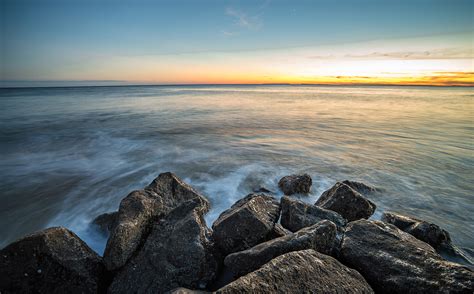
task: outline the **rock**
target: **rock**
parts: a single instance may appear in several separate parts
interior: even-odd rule
[[[286,229],[280,224],[276,223],[274,227],[270,233],[268,238],[269,240],[284,236],[292,233],[292,232]]]
[[[384,212],[382,216],[382,221],[393,225],[405,232],[410,234],[416,238],[429,244],[440,254],[446,258],[472,266],[473,262],[460,250],[454,245],[452,243],[449,233],[438,226],[438,225],[411,217],[401,215],[391,212]]]
[[[203,216],[209,209],[209,203],[204,198],[194,198],[183,203],[168,214],[162,219],[154,224],[143,246],[117,274],[109,288],[109,293],[162,293],[180,287],[195,289],[201,289],[207,287],[208,283],[214,279],[217,271],[217,261],[214,255],[214,248],[209,238],[210,232],[205,223]]]
[[[280,206],[277,200],[272,197],[262,194],[250,194],[238,201],[229,209],[223,212],[213,224],[213,238],[216,243],[224,255],[234,252],[244,250],[269,239],[271,233],[274,229],[275,224],[279,217],[280,210]]]
[[[382,216],[382,221],[392,224],[403,231],[408,233],[432,246],[434,249],[439,250],[444,248],[447,249],[453,249],[452,241],[448,232],[440,228],[438,225],[424,221],[418,219],[389,212],[384,212]]]
[[[348,224],[344,238],[341,245],[340,260],[346,265],[359,271],[365,278],[376,292],[385,293],[472,293],[474,289],[474,272],[458,264],[449,262],[440,257],[431,246],[402,231],[394,226],[379,221],[359,220]]]
[[[322,194],[315,204],[316,205],[336,212],[349,221],[357,220],[362,218],[367,219],[373,214],[376,208],[375,204],[361,195],[360,193],[343,183],[338,182],[331,188]]]
[[[205,199],[200,195],[191,187],[180,180],[177,176],[172,173],[167,172],[161,174],[148,186],[143,190],[134,191],[122,200],[119,208],[117,225],[111,233],[107,243],[104,255],[104,263],[109,271],[114,271],[122,267],[126,263],[136,250],[144,241],[151,228],[153,221],[158,219],[185,201],[197,198]]]
[[[358,272],[343,265],[333,258],[310,249],[309,250],[297,251],[292,252],[281,255],[273,259],[257,270],[239,278],[226,286],[218,290],[216,293],[328,293],[373,293],[372,289]]]
[[[313,249],[321,253],[329,255],[331,254],[336,243],[336,225],[328,220],[324,220],[314,225],[303,229],[295,233],[291,234],[265,242],[243,251],[233,253],[227,256],[224,261],[225,266],[233,273],[235,277],[239,277],[260,268],[264,264],[276,257],[289,252],[309,249]]]
[[[281,198],[281,225],[285,228],[293,232],[295,232],[301,229],[315,224],[323,220],[329,220],[336,224],[340,228],[344,227],[346,223],[345,219],[337,213],[333,211],[324,209],[313,205],[308,204],[286,196]]]
[[[118,210],[117,212],[105,213],[98,216],[92,221],[92,224],[96,226],[102,234],[107,235],[109,235],[111,231],[113,231],[117,225],[118,221]]]
[[[104,268],[100,257],[93,251],[74,233],[62,227],[53,227],[27,236],[9,245],[0,251],[0,293],[96,293],[102,290],[101,282],[104,276]]]
[[[379,191],[376,188],[365,184],[361,182],[352,181],[348,180],[344,180],[342,183],[347,185],[361,194],[366,195],[364,194],[369,194]]]
[[[308,194],[312,185],[312,178],[307,174],[302,175],[289,175],[284,177],[279,180],[278,185],[285,195],[292,195],[297,193]]]

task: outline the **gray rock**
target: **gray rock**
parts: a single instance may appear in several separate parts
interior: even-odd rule
[[[180,287],[195,289],[205,288],[215,277],[218,264],[214,254],[214,248],[209,238],[210,232],[205,223],[203,216],[209,209],[209,203],[204,198],[194,198],[183,203],[168,214],[162,219],[154,224],[152,229],[143,246],[117,274],[109,288],[109,293],[162,293]]]
[[[392,224],[403,231],[408,233],[412,235],[418,239],[423,241],[427,243],[437,250],[444,248],[452,248],[452,242],[450,236],[448,232],[440,228],[438,225],[424,221],[411,217],[401,215],[390,212],[384,212],[382,216],[382,221]]]
[[[305,203],[289,197],[285,196],[281,198],[281,225],[285,228],[293,232],[295,232],[301,229],[315,224],[323,220],[329,220],[336,224],[340,228],[346,225],[345,219],[336,212]]]
[[[285,195],[292,195],[297,193],[306,194],[310,191],[312,184],[312,178],[307,174],[303,174],[301,175],[289,175],[284,177],[279,180],[278,185]]]
[[[316,205],[336,212],[349,221],[352,221],[364,218],[365,219],[369,218],[374,212],[376,208],[376,205],[346,184],[338,182],[331,188],[322,194],[315,204]]]
[[[234,252],[244,250],[269,239],[274,228],[275,224],[279,217],[280,209],[279,202],[272,197],[262,194],[250,194],[238,201],[229,209],[223,212],[213,224],[213,239],[216,243],[224,255]]]
[[[143,243],[151,228],[152,223],[185,201],[197,198],[204,198],[191,187],[180,180],[177,176],[172,173],[167,172],[161,174],[148,186],[143,190],[139,190],[131,193],[121,201],[118,213],[118,220],[115,229],[112,231],[108,240],[104,254],[104,262],[108,270],[113,271],[122,267]]]
[[[355,181],[345,180],[342,183],[347,185],[361,194],[365,195],[366,194],[371,194],[379,191],[377,188],[367,185],[364,183]]]
[[[110,234],[110,232],[114,230],[117,225],[118,221],[118,210],[117,212],[105,213],[102,214],[96,217],[92,222],[93,225],[97,227],[100,232],[106,236]]]
[[[376,292],[387,293],[473,293],[474,272],[458,264],[449,262],[440,257],[431,246],[400,230],[394,226],[379,221],[359,220],[348,224],[341,247],[340,260],[346,265],[359,271],[365,278]]]
[[[53,227],[27,236],[9,245],[0,251],[0,292],[5,293],[96,293],[102,290],[102,280],[104,276],[104,268],[100,257],[93,251],[74,233],[62,227]]]
[[[276,257],[289,252],[309,249],[313,249],[321,253],[329,255],[331,254],[336,243],[336,225],[328,220],[324,220],[312,226],[302,229],[297,232],[259,244],[253,247],[243,251],[233,253],[227,256],[224,261],[225,266],[234,274],[234,277],[239,277],[260,268],[264,264]]]
[[[391,212],[384,212],[382,216],[382,221],[389,223],[394,225],[403,231],[410,234],[416,238],[429,244],[440,254],[446,258],[460,262],[473,267],[473,263],[468,256],[464,256],[466,255],[454,245],[452,243],[449,233],[438,226],[438,225],[411,217],[405,216]]]
[[[215,293],[328,293],[373,293],[372,289],[358,272],[343,265],[333,258],[310,249],[309,250],[297,251],[292,252],[281,255],[273,259],[264,265],[259,269],[240,278],[220,289]]]

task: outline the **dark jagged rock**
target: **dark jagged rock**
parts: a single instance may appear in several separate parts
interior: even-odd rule
[[[209,238],[210,232],[205,223],[202,215],[209,210],[209,203],[205,199],[198,197],[185,202],[173,210],[158,222],[154,224],[152,229],[143,246],[135,256],[131,258],[127,265],[120,270],[109,288],[109,293],[162,293],[180,287],[186,287],[194,289],[203,289],[215,278],[217,267],[217,261],[215,257],[213,245]]]
[[[251,194],[238,201],[229,209],[223,212],[213,224],[213,238],[216,243],[224,255],[234,252],[244,250],[269,239],[280,213],[280,206],[277,200],[272,197],[262,194]]]
[[[389,223],[394,225],[403,231],[410,234],[416,238],[429,244],[441,255],[451,259],[465,263],[472,266],[473,264],[469,257],[465,256],[457,247],[453,245],[449,233],[438,226],[438,225],[411,217],[405,216],[391,212],[384,212],[382,216],[382,221]]]
[[[311,250],[295,251],[281,255],[273,259],[257,270],[238,279],[217,291],[216,293],[328,293],[373,293],[372,289],[358,272],[343,265],[333,258],[310,249]]]
[[[310,190],[312,185],[312,179],[307,173],[302,175],[289,175],[284,177],[279,180],[278,185],[285,195],[291,195],[299,193],[303,194],[307,194]]]
[[[452,242],[449,233],[441,228],[435,224],[430,223],[418,219],[397,214],[390,212],[384,212],[382,216],[382,221],[392,224],[403,231],[408,233],[412,235],[418,239],[423,241],[427,243],[437,250],[442,249],[452,248]]]
[[[334,223],[324,220],[312,226],[302,229],[297,232],[259,244],[253,247],[243,251],[233,253],[227,256],[224,261],[225,266],[233,273],[235,277],[239,277],[257,269],[274,258],[283,254],[294,251],[298,251],[308,249],[313,249],[321,253],[329,255],[331,254],[336,244],[336,227]]]
[[[92,224],[96,226],[99,230],[99,231],[105,235],[109,235],[111,231],[113,231],[117,225],[118,221],[118,210],[117,212],[105,213],[98,216],[92,221]]]
[[[340,260],[348,266],[357,270],[363,275],[376,292],[385,293],[472,293],[474,289],[474,272],[458,264],[448,262],[438,255],[432,247],[425,243],[391,225],[379,221],[359,220],[348,224],[341,246]]]
[[[329,220],[336,224],[339,227],[344,227],[346,223],[345,219],[336,212],[305,203],[289,197],[285,196],[281,198],[281,223],[283,227],[293,232],[295,232],[301,229],[315,224],[323,220]]]
[[[336,212],[349,221],[352,221],[364,218],[365,219],[369,218],[374,212],[376,208],[376,205],[346,184],[338,182],[331,188],[322,194],[315,204],[316,205]]]
[[[53,227],[25,237],[9,245],[0,251],[0,293],[96,293],[103,290],[101,285],[104,274],[104,268],[100,257],[93,251],[77,236],[73,232],[61,227]]]
[[[117,225],[111,233],[107,243],[104,255],[104,262],[108,270],[116,270],[122,267],[144,241],[151,227],[153,221],[162,216],[185,201],[197,198],[204,198],[191,187],[180,180],[177,176],[172,173],[166,172],[161,174],[148,186],[143,190],[134,191],[122,200],[119,208]]]
[[[365,195],[366,194],[370,194],[379,191],[376,188],[365,184],[361,182],[346,180],[345,179],[342,183],[347,185],[361,194]]]

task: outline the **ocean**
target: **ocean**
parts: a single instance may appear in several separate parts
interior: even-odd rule
[[[450,232],[454,243],[472,255],[474,248],[474,88],[439,87],[337,86],[228,86],[140,86],[0,89],[0,164],[0,248],[26,234],[51,226],[64,226],[75,232],[100,254],[104,251],[105,239],[89,227],[90,221],[99,214],[117,210],[121,199],[133,190],[143,188],[162,172],[171,171],[193,186],[210,200],[212,208],[205,218],[209,227],[220,213],[236,201],[256,189],[264,187],[281,196],[276,183],[283,175],[306,172],[314,178],[311,194],[299,198],[313,204],[322,192],[338,181],[346,179],[361,181],[379,188],[383,192],[368,196],[378,207],[373,219],[380,218],[382,212],[389,210],[413,216],[436,223]]]

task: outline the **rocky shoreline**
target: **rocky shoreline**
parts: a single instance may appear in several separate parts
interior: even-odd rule
[[[203,218],[211,206],[208,200],[172,173],[162,173],[144,189],[131,192],[122,200],[118,211],[98,216],[92,223],[98,229],[109,236],[103,258],[96,254],[74,233],[62,227],[50,228],[30,235],[10,244],[0,251],[0,293],[205,293],[209,292],[222,293],[474,293],[474,272],[467,266],[448,261],[442,256],[452,256],[470,263],[452,243],[449,233],[434,224],[411,217],[385,211],[381,221],[369,220],[377,206],[365,196],[371,193],[379,193],[377,189],[359,182],[347,181],[339,182],[322,194],[314,205],[305,203],[290,195],[309,193],[312,183],[310,175],[289,175],[280,180],[279,187],[286,195],[279,200],[271,196],[264,188],[241,199],[220,215],[209,229]]]

